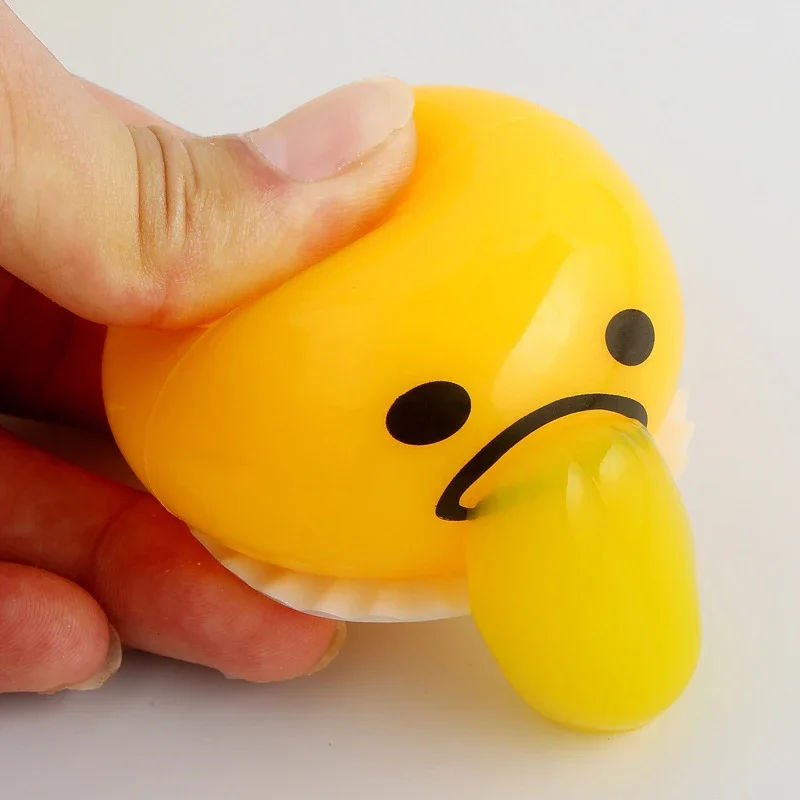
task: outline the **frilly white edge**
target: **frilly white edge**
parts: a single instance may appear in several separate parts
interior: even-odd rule
[[[192,528],[192,533],[216,560],[252,588],[280,603],[301,612],[348,622],[397,622],[430,621],[469,615],[469,606],[466,576],[409,580],[340,579],[298,572],[250,559],[220,544]],[[687,418],[688,395],[678,390],[662,426],[654,435],[661,453],[676,478],[686,466],[689,446],[695,427]]]

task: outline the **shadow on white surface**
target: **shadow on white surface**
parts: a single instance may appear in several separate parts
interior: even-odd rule
[[[780,652],[795,626],[784,611],[796,581],[785,557],[791,540],[760,540],[752,535],[754,520],[769,526],[770,512],[749,509],[747,498],[735,500],[727,495],[740,465],[732,461],[718,463],[717,449],[731,446],[729,433],[738,410],[704,408],[703,394],[698,405],[700,425],[687,475],[687,500],[694,512],[705,629],[704,648],[697,676],[682,699],[662,718],[644,730],[615,738],[566,732],[533,714],[507,685],[470,619],[409,625],[351,625],[347,645],[339,659],[326,672],[285,684],[257,686],[229,680],[208,669],[126,652],[122,671],[99,692],[63,693],[52,697],[0,696],[0,754],[25,752],[25,758],[0,757],[2,787],[10,792],[8,800],[52,798],[53,776],[30,765],[57,758],[59,779],[71,786],[86,786],[89,798],[249,798],[264,793],[299,798],[448,798],[458,786],[458,798],[586,800],[754,799],[769,785],[783,791],[787,765],[793,763],[792,719],[784,709],[800,706],[797,684],[788,681],[797,652],[790,647]],[[113,446],[104,439],[63,429],[4,420],[5,424],[26,440],[77,464],[130,484],[137,484]],[[752,460],[775,456],[774,438],[755,431],[739,430],[739,442]],[[775,489],[769,474],[749,477],[751,491],[766,498]],[[717,510],[735,502],[745,503],[735,519],[728,510],[721,529]]]
[[[0,698],[0,728],[14,728],[16,745],[45,758],[48,751],[59,751],[60,772],[71,782],[81,775],[90,797],[183,797],[249,797],[264,793],[293,797],[388,797],[448,798],[447,788],[468,777],[459,797],[522,797],[539,787],[559,792],[556,796],[581,798],[589,778],[599,797],[614,797],[613,790],[653,775],[651,737],[662,739],[666,756],[681,717],[693,714],[691,697],[674,715],[639,733],[617,738],[577,735],[548,724],[527,709],[505,683],[468,619],[443,623],[355,626],[341,658],[325,673],[281,685],[257,686],[228,680],[209,670],[138,654],[127,654],[122,671],[99,692],[48,697],[10,696]],[[10,797],[45,797],[48,778],[6,765],[3,784],[16,790]],[[99,739],[114,743],[103,751],[102,763],[94,763],[91,755]],[[618,772],[633,752],[637,772]]]
[[[506,683],[470,619],[406,625],[353,625],[342,656],[324,673],[285,684],[259,686],[228,680],[211,670],[127,651],[121,672],[99,692],[65,693],[50,697],[0,696],[0,745],[28,753],[28,758],[3,764],[3,785],[11,791],[10,800],[50,797],[51,779],[47,772],[30,771],[31,759],[58,752],[59,774],[69,785],[85,785],[90,797],[137,798],[144,797],[243,798],[262,794],[307,798],[328,797],[447,798],[455,785],[461,798],[510,798],[537,796],[583,799],[590,784],[595,798],[640,797],[652,800],[674,796],[698,778],[694,768],[676,776],[670,766],[674,759],[722,762],[742,707],[751,664],[731,657],[741,651],[749,625],[728,603],[722,614],[714,610],[711,596],[711,626],[699,672],[686,695],[662,719],[642,731],[619,737],[580,735],[553,726],[529,710]],[[13,422],[9,425],[27,440],[71,461],[128,482],[133,478],[108,442],[68,431]],[[717,781],[712,770],[702,777],[708,792],[714,791]],[[103,741],[102,758],[92,756]]]
[[[502,679],[469,620],[424,625],[355,627],[340,660],[319,676],[279,686],[252,686],[228,681],[207,670],[130,653],[120,674],[99,692],[48,697],[0,697],[0,797],[4,800],[74,797],[132,800],[252,798],[423,800],[789,800],[800,796],[800,639],[799,434],[798,281],[800,258],[800,118],[797,101],[799,4],[783,0],[643,3],[639,0],[510,2],[301,0],[285,4],[239,0],[203,5],[193,0],[142,0],[138,2],[13,0],[12,5],[70,68],[148,104],[168,118],[199,132],[249,129],[336,83],[369,74],[393,73],[414,81],[467,83],[522,94],[568,115],[597,135],[621,161],[653,205],[679,264],[687,310],[687,382],[697,429],[683,486],[695,529],[705,631],[700,669],[690,689],[664,718],[637,734],[611,739],[568,734],[541,721],[521,704]],[[128,480],[120,462],[62,432],[45,434],[47,448]]]

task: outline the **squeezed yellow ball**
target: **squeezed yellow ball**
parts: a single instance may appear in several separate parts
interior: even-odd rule
[[[560,423],[559,438],[532,457],[523,476],[518,469],[495,477],[500,487],[484,501],[470,528],[468,572],[472,615],[510,682],[531,705],[549,718],[571,728],[618,733],[642,727],[676,700],[693,674],[699,653],[700,631],[690,524],[675,484],[650,435],[640,424],[600,411]]]
[[[167,508],[204,535],[255,561],[314,576],[391,582],[454,576],[468,578],[477,621],[511,681],[541,713],[577,727],[616,730],[639,725],[667,707],[690,677],[697,654],[698,630],[689,529],[678,495],[647,438],[622,447],[630,459],[617,483],[599,482],[598,498],[613,490],[607,506],[582,506],[570,517],[560,486],[571,468],[556,457],[563,419],[593,419],[592,431],[615,431],[620,420],[642,434],[663,421],[674,395],[681,365],[683,328],[680,291],[669,250],[646,204],[620,168],[596,141],[574,124],[519,98],[466,88],[424,87],[417,90],[418,161],[409,184],[376,229],[273,291],[206,328],[181,332],[110,330],[103,364],[107,414],[117,442],[136,475]],[[510,510],[491,502],[535,464],[541,485],[523,481],[534,499]],[[559,668],[574,659],[586,669]],[[591,593],[597,614],[587,616]]]

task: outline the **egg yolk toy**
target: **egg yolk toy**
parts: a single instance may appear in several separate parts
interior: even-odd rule
[[[120,450],[144,485],[230,569],[261,592],[302,611],[355,621],[411,621],[471,614],[506,677],[524,699],[549,719],[576,729],[610,732],[638,729],[675,702],[692,676],[699,654],[700,626],[690,522],[664,454],[682,358],[683,328],[680,289],[668,247],[646,203],[609,154],[579,127],[527,101],[476,89],[424,87],[417,90],[418,159],[410,182],[378,225],[359,240],[210,326],[179,332],[120,329],[109,330],[104,361],[104,390],[108,417]]]

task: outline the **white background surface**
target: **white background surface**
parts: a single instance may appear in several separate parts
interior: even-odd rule
[[[521,0],[463,1],[227,0],[222,4],[193,0],[15,0],[14,8],[67,66],[202,134],[254,128],[326,88],[370,74],[392,73],[414,82],[455,82],[518,93],[549,106],[591,130],[625,166],[651,203],[669,238],[682,275],[688,314],[686,381],[698,430],[682,485],[695,523],[705,624],[705,650],[697,676],[683,699],[657,725],[614,740],[562,733],[532,717],[506,686],[469,622],[356,628],[339,662],[320,676],[273,688],[231,683],[209,671],[142,656],[128,657],[120,675],[99,693],[0,698],[0,796],[9,800],[61,797],[127,798],[460,798],[570,800],[728,800],[800,797],[800,528],[798,521],[800,368],[797,355],[800,284],[800,113],[798,106],[800,5],[792,0]]]

